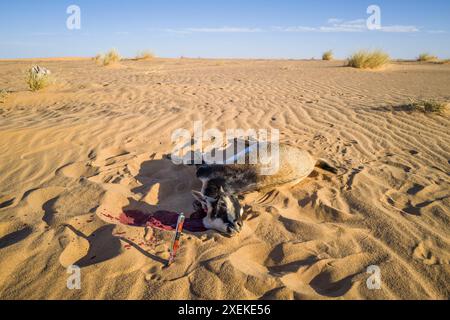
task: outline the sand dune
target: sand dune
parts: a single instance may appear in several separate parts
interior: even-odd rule
[[[31,61],[0,61],[0,87],[13,91],[0,107],[0,150],[0,298],[25,299],[220,299],[448,299],[450,295],[450,178],[450,122],[448,116],[406,112],[399,107],[411,98],[435,98],[450,100],[450,65],[397,63],[382,71],[372,72],[342,67],[343,62],[301,61],[158,59],[150,61],[123,61],[116,67],[99,67],[91,60],[59,60],[42,62],[56,77],[56,84],[40,92],[28,92],[22,75]],[[246,196],[246,218],[242,232],[231,239],[213,231],[183,235],[181,250],[174,265],[164,268],[171,236],[170,232],[123,225],[116,219],[125,208],[148,212],[163,210],[191,212],[193,199],[189,191],[201,188],[195,177],[195,168],[175,165],[164,157],[171,149],[171,133],[178,128],[191,129],[194,120],[203,120],[205,128],[278,128],[282,141],[309,150],[312,154],[329,159],[341,172],[335,176],[319,170],[301,184]],[[82,290],[70,290],[66,288],[67,265],[78,264],[82,271]],[[369,290],[366,284],[370,264],[380,266],[382,283],[381,290]]]

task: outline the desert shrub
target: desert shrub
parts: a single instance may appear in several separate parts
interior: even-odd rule
[[[332,50],[328,50],[330,51],[325,51],[327,52],[323,53],[322,60],[328,61],[333,60],[333,52]]]
[[[103,65],[105,65],[105,66],[114,64],[120,61],[121,59],[120,55],[117,50],[113,49],[106,53],[103,59]]]
[[[442,101],[430,100],[421,100],[419,101],[413,101],[407,106],[409,110],[414,111],[418,111],[426,113],[436,113],[440,114],[444,113],[448,105],[448,103],[440,102]]]
[[[377,69],[382,67],[386,65],[391,61],[389,55],[379,50],[371,51],[367,51],[363,50],[355,53],[349,57],[347,62],[347,66],[355,68],[368,69]]]
[[[155,58],[155,56],[152,52],[148,50],[144,50],[144,51],[138,53],[136,57],[136,60],[149,60]]]
[[[450,64],[450,59],[446,59],[442,60],[436,61],[436,64],[442,64],[440,65],[445,64]]]
[[[116,49],[111,49],[111,50],[106,53],[107,54],[98,54],[94,59],[97,63],[103,65],[103,66],[107,66],[115,64],[121,60],[121,59],[120,55]]]
[[[417,61],[422,62],[427,62],[436,61],[439,59],[435,56],[431,55],[427,53],[423,53],[418,56]]]
[[[97,54],[93,59],[95,62],[99,64],[102,63],[103,57],[103,55],[101,54]]]
[[[41,66],[33,66],[33,67],[26,71],[26,82],[29,86],[30,90],[35,91],[41,90],[49,85],[53,82],[50,71],[48,69],[40,67]]]

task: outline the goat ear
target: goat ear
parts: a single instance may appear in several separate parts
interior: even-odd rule
[[[192,190],[191,192],[193,196],[195,199],[203,204],[206,204],[207,201],[205,196],[200,192],[198,191]]]

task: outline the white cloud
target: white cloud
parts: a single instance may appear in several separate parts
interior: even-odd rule
[[[278,27],[273,31],[288,32],[321,32],[325,33],[338,32],[364,32],[369,31],[367,27],[365,19],[358,19],[346,21],[340,19],[334,18],[328,19],[328,24],[323,26],[316,27],[300,26]],[[418,27],[412,26],[392,25],[394,26],[382,26],[379,31],[384,32],[399,33],[416,32],[420,31]]]
[[[328,18],[328,23],[330,24],[339,23],[343,21],[342,19],[334,18],[330,18],[329,20]]]
[[[281,27],[277,26],[279,27],[272,27],[271,31],[282,32],[308,32],[317,31],[317,28],[312,27],[300,26]]]
[[[429,32],[427,33],[434,34],[444,34],[448,32],[444,30],[430,30],[426,32]]]
[[[356,20],[351,20],[344,23],[351,25],[366,24],[366,19],[354,19]]]
[[[273,32],[300,33],[310,32],[329,33],[344,33],[369,32],[365,19],[346,20],[335,18],[329,18],[326,25],[318,26],[305,26],[301,25],[295,26],[275,26],[268,29],[260,28],[236,27],[215,27],[193,28],[167,29],[163,29],[166,32],[181,34],[204,33],[240,33]],[[400,33],[409,33],[418,32],[422,31],[418,27],[410,25],[411,26],[401,25],[389,25],[387,26],[383,26],[378,30],[370,31],[373,32]],[[442,33],[440,30],[432,32],[435,33]]]
[[[409,33],[418,32],[420,31],[419,28],[418,28],[414,26],[406,26],[398,25],[394,25],[392,26],[382,26],[380,31],[385,32],[404,33]]]
[[[319,30],[323,32],[360,32],[365,31],[367,27],[366,25],[366,21],[363,19],[358,19],[356,20],[346,21],[342,21],[333,23],[329,23],[329,25],[320,27]]]
[[[220,28],[190,28],[187,30],[194,32],[218,33],[247,33],[260,32],[263,30],[259,28],[252,28],[232,27],[222,27]]]
[[[251,33],[262,32],[265,30],[258,28],[236,27],[220,27],[216,28],[210,27],[212,28],[192,28],[170,29],[165,29],[166,32],[178,33],[180,34],[201,33]]]
[[[162,31],[170,33],[181,34],[188,34],[192,33],[184,29],[174,29],[166,28],[168,29],[163,29]],[[155,29],[150,30],[152,31]]]

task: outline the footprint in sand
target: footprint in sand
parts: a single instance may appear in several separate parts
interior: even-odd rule
[[[415,183],[414,182],[413,186],[412,186],[405,192],[409,195],[415,195],[424,189],[425,187],[419,184]]]
[[[15,201],[15,197],[11,196],[0,196],[0,209],[6,208],[11,206],[14,202]]]
[[[153,266],[149,269],[145,275],[145,279],[148,281],[159,281],[163,280],[160,274],[162,271],[162,267],[161,265],[159,266]]]
[[[52,216],[52,212],[49,209],[50,203],[59,197],[66,189],[62,187],[49,187],[47,188],[42,188],[32,189],[24,193],[22,198],[18,205],[18,216],[20,216],[29,223],[37,223],[43,218],[47,219],[48,217]],[[30,213],[40,213],[36,214],[30,215]]]
[[[322,256],[320,254],[322,248],[319,241],[309,241],[301,242],[294,241],[282,243],[272,248],[267,260],[270,261],[268,269],[273,276],[281,277],[287,274],[297,272],[302,267],[310,266],[319,261]]]
[[[87,239],[75,235],[73,239],[68,243],[59,257],[59,261],[61,265],[65,268],[69,266],[74,264],[88,254],[89,248],[89,243]]]
[[[39,188],[30,190],[24,193],[22,200],[25,200],[26,204],[33,209],[38,208],[42,208],[43,204],[49,200],[58,196],[64,192],[66,188],[60,187],[50,187],[46,188]]]
[[[0,225],[0,231],[1,229],[0,238],[0,249],[6,248],[15,244],[23,240],[29,236],[32,232],[32,228],[26,225],[14,231],[6,231],[9,230],[11,226],[8,224],[6,225]]]
[[[301,209],[301,215],[309,218],[317,222],[343,222],[354,218],[354,215],[350,213],[350,209],[348,205],[337,190],[328,188],[323,188],[316,191],[312,191],[308,192],[304,191],[297,193],[298,201],[298,205]]]
[[[359,166],[359,167],[352,169],[352,170],[348,177],[346,185],[346,190],[352,190],[354,182],[355,182],[355,177],[365,169],[365,167],[363,166]]]
[[[96,184],[86,182],[79,186],[70,189],[63,193],[57,194],[47,200],[41,205],[44,212],[42,219],[48,226],[55,226],[68,220],[73,217],[93,212],[98,205],[98,198],[105,192],[102,188]]]
[[[66,266],[73,264],[84,267],[106,261],[119,255],[122,251],[122,246],[120,240],[112,234],[115,226],[111,225],[106,225],[99,228],[93,232],[88,236],[84,234],[70,225],[66,225],[67,229],[72,231],[71,238],[74,238],[73,241],[67,243],[59,258],[61,265]]]
[[[323,296],[332,297],[338,297],[343,295],[350,290],[353,285],[352,279],[356,276],[356,274],[352,274],[344,278],[340,279],[334,279],[333,272],[325,271],[316,276],[310,283],[310,286],[319,294]]]
[[[334,259],[323,250],[330,250],[333,245],[333,241],[327,244],[322,241],[308,241],[302,242],[294,241],[282,243],[273,248],[264,243],[256,243],[243,246],[230,255],[228,259],[233,267],[244,274],[268,281],[278,280],[287,288],[305,297],[311,298],[324,297],[338,297],[350,290],[357,283],[358,275],[363,274],[368,262],[368,255],[360,253],[352,254],[341,258],[339,254]]]
[[[149,274],[145,276],[145,279],[148,281],[161,281],[162,279],[163,278],[159,275],[155,274]]]
[[[131,152],[121,147],[109,147],[111,148],[102,149],[99,151],[92,150],[89,154],[89,158],[94,161],[94,165],[100,166],[105,165],[105,162],[114,158],[115,158],[127,155]]]
[[[358,277],[363,277],[367,263],[367,255],[361,253],[350,255],[342,258],[315,260],[306,261],[304,265],[299,268],[297,272],[286,275],[281,278],[282,282],[288,287],[297,292],[305,294],[311,297],[317,297],[317,295],[324,297],[338,297],[345,294],[358,283]]]
[[[97,174],[98,172],[98,168],[92,166],[86,163],[82,162],[78,162],[74,163],[70,163],[63,166],[56,170],[56,174],[61,174],[67,177],[77,179],[83,177],[89,178]]]
[[[416,183],[408,183],[398,190],[392,189],[386,192],[385,197],[388,204],[400,212],[410,215],[419,216],[429,211],[433,204],[438,204],[447,198],[446,191],[441,188],[437,185],[433,184],[426,186]]]
[[[439,248],[432,240],[428,239],[418,243],[413,252],[413,257],[418,260],[427,265],[449,264],[450,256],[447,251]]]
[[[141,163],[147,159],[148,159],[148,154],[142,154],[136,155],[125,149],[112,147],[107,149],[100,150],[99,152],[91,151],[89,155],[93,165],[98,167],[96,174],[89,178],[90,181],[101,184],[118,184],[130,187],[135,187],[139,185],[139,181],[137,181]]]
[[[270,252],[269,246],[263,243],[258,244],[247,245],[242,247],[233,253],[229,256],[229,260],[233,267],[245,274],[253,276],[259,278],[264,278],[269,277],[269,270],[264,266],[264,262]]]

